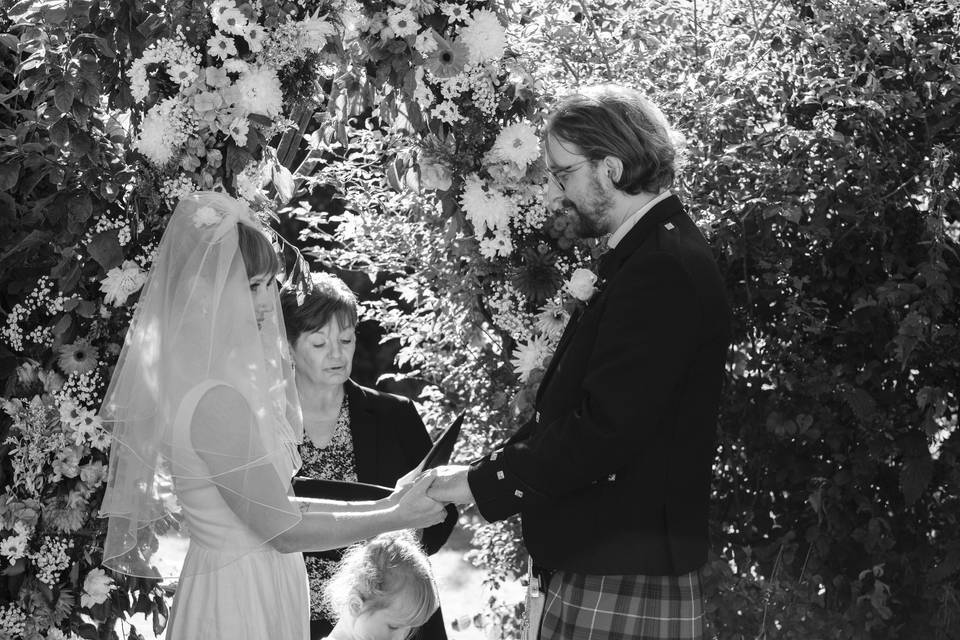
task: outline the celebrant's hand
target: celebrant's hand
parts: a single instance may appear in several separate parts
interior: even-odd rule
[[[435,479],[435,473],[431,471],[424,474],[414,482],[406,487],[396,490],[393,495],[399,498],[396,508],[398,514],[404,523],[404,528],[425,528],[443,522],[446,516],[446,511],[443,503],[437,501],[426,494]]]
[[[460,465],[446,465],[435,468],[436,476],[426,495],[441,502],[463,505],[473,504],[474,498],[468,484],[467,475],[470,466]]]

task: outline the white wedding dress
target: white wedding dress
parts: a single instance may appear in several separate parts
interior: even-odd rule
[[[309,636],[309,589],[302,553],[281,553],[262,541],[230,509],[216,486],[206,479],[178,479],[176,493],[189,531],[190,541],[166,634],[166,640],[307,640]],[[214,383],[208,381],[185,396],[178,420],[191,415],[199,399]],[[289,447],[291,454],[283,466],[285,483],[289,481],[300,465],[294,447]],[[180,450],[193,457],[188,443],[180,442]],[[194,464],[202,463],[197,456]]]

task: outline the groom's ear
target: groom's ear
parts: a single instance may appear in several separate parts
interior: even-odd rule
[[[607,175],[613,185],[617,184],[623,175],[624,169],[624,165],[622,160],[615,156],[606,156],[601,162],[601,171]]]

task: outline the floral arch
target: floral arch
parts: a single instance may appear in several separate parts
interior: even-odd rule
[[[12,475],[0,500],[0,551],[12,581],[0,610],[0,630],[29,638],[100,637],[127,612],[149,613],[159,630],[166,616],[165,594],[158,583],[109,575],[98,566],[103,524],[96,516],[106,474],[110,437],[95,414],[166,219],[181,196],[198,189],[225,190],[247,201],[272,226],[293,219],[310,224],[330,223],[328,214],[312,209],[319,186],[333,192],[344,208],[335,221],[336,244],[315,254],[318,260],[388,274],[384,284],[397,294],[366,305],[365,312],[402,340],[399,362],[407,375],[424,379],[428,421],[436,421],[458,407],[471,406],[474,448],[505,428],[504,415],[526,411],[525,401],[512,402],[513,389],[535,378],[567,318],[563,282],[590,252],[574,245],[562,221],[549,222],[539,201],[544,178],[537,135],[544,96],[513,47],[502,8],[488,2],[305,2],[214,0],[163,3],[21,2],[12,8],[3,42],[8,59],[19,58],[16,75],[36,99],[47,90],[53,93],[35,133],[59,153],[55,163],[27,156],[2,174],[7,187],[22,187],[37,170],[38,206],[65,214],[68,232],[56,237],[37,231],[53,250],[23,270],[23,291],[2,328],[3,341],[21,357],[2,404],[10,422],[7,458]],[[57,61],[66,64],[52,82],[48,74]]]

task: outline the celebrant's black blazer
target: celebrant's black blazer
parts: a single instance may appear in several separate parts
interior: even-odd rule
[[[537,566],[594,574],[680,575],[704,565],[707,556],[708,504],[717,414],[732,322],[722,280],[708,244],[673,194],[649,210],[619,244],[600,259],[600,292],[571,318],[539,386],[534,417],[501,447],[473,464],[467,478],[481,514],[490,522],[521,512],[524,542]]]
[[[413,402],[406,398],[361,386],[349,379],[344,385],[350,412],[350,424],[358,482],[393,487],[398,479],[418,465],[430,449],[432,442]],[[428,554],[434,554],[445,543],[457,521],[457,510],[451,506],[444,522],[424,530],[421,543]],[[414,636],[414,640],[447,640],[441,612],[438,610]],[[331,629],[312,624],[311,637],[324,637]],[[343,549],[320,553],[323,557],[339,559]]]

